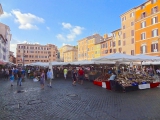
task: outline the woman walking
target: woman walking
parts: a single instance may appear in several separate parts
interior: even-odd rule
[[[10,76],[11,88],[13,86],[14,78],[14,74],[12,72]]]
[[[45,80],[45,76],[44,69],[41,74],[40,79],[41,89],[44,89]]]
[[[73,82],[72,85],[76,86],[76,81],[78,76],[77,75],[76,69],[74,69],[72,75]]]

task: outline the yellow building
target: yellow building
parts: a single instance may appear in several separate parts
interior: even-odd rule
[[[113,53],[122,53],[122,34],[121,29],[118,29],[112,32],[112,45]]]
[[[124,54],[134,55],[135,53],[135,8],[134,8],[130,10],[121,15],[121,29],[122,35],[121,39],[123,48],[123,50],[122,50]]]
[[[90,60],[92,59],[100,56],[100,46],[97,44],[100,43],[101,40],[103,40],[103,37],[98,34],[93,34],[95,35],[89,36],[83,39],[78,41],[78,61],[85,60]],[[95,54],[96,53],[98,54]]]
[[[136,50],[136,54],[145,54],[149,55],[160,56],[160,48],[159,50],[160,44],[160,8],[160,0],[148,0],[148,1],[144,3],[136,8],[135,17],[136,15],[135,24],[135,31],[136,45],[135,43]]]
[[[60,49],[59,47],[60,60],[60,61],[64,61],[64,52],[65,52],[74,48],[74,46],[69,45],[66,45],[62,46]]]
[[[78,61],[78,49],[75,47],[70,50],[68,50],[63,53],[64,55],[64,62],[71,62]]]

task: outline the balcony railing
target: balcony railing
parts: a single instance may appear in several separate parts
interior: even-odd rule
[[[145,16],[141,16],[137,19],[135,20],[136,22],[142,19],[144,19],[152,15],[157,14],[160,12],[160,10],[156,10],[158,11],[151,13],[153,12],[149,13],[146,13]]]

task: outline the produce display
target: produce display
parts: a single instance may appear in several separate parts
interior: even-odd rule
[[[103,74],[96,79],[94,80],[97,81],[109,81],[107,80],[111,77],[110,76],[109,74]]]
[[[119,75],[116,81],[121,85],[124,87],[133,86],[139,85],[142,84],[153,83],[154,80],[156,80],[152,77],[147,75],[139,74],[129,74],[125,75]]]

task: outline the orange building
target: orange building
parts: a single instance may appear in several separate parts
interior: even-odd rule
[[[148,0],[148,1],[137,7],[135,13],[135,47],[136,49],[135,53],[138,54],[145,54],[149,55],[160,56],[160,49],[159,51],[160,43],[160,0]]]
[[[105,56],[113,53],[112,44],[112,37],[108,37],[107,33],[106,35],[105,33],[103,41],[99,44],[101,44],[101,56]]]
[[[27,64],[35,62],[44,62],[57,61],[57,53],[58,51],[57,46],[56,46],[52,44],[43,45],[37,44],[29,44],[26,43],[22,44],[17,44],[17,46],[16,51],[17,49],[16,56],[16,63],[18,66],[22,66],[23,64]]]
[[[122,34],[121,29],[118,29],[114,31],[113,30],[112,34],[113,46],[112,44],[113,52],[114,53],[122,53]]]
[[[121,15],[121,29],[122,35],[121,39],[123,48],[123,53],[131,55],[134,55],[135,53],[135,8],[134,8],[130,10]]]

